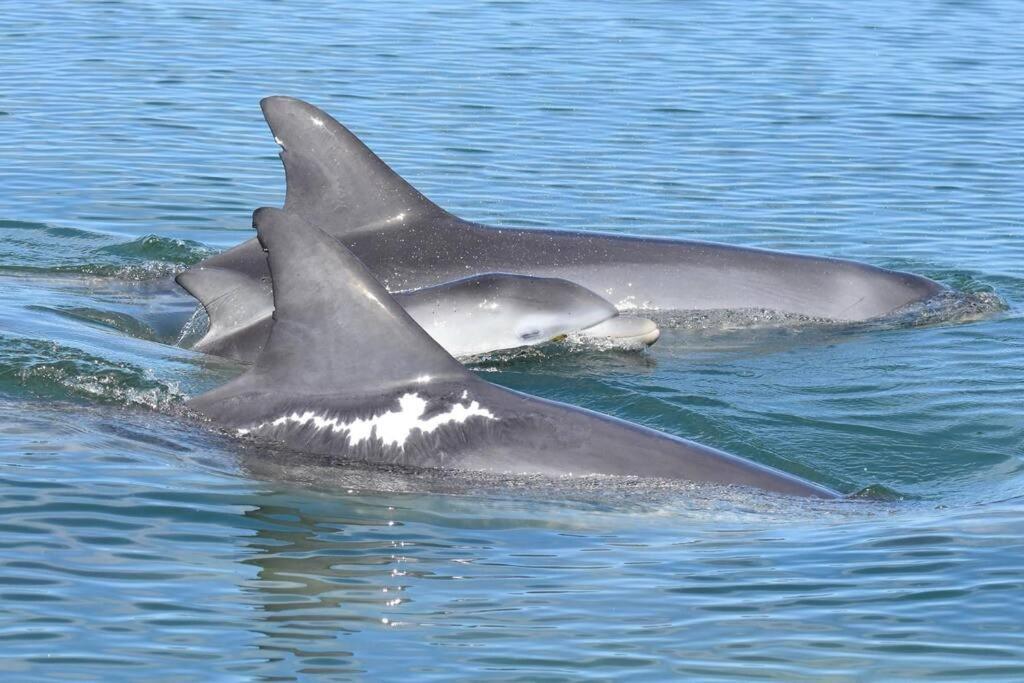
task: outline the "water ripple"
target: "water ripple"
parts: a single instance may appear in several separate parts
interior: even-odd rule
[[[597,3],[329,3],[300,0],[286,4],[89,2],[9,8],[0,27],[0,124],[7,150],[0,168],[0,584],[0,669],[23,680],[369,678],[551,680],[1023,678],[1022,613],[1024,249],[1020,195],[1024,147],[1019,6],[1013,2]],[[455,214],[486,223],[676,236],[850,258],[932,276],[956,293],[888,324],[838,328],[751,312],[681,315],[646,354],[549,348],[483,360],[475,366],[487,379],[693,438],[865,495],[848,502],[803,506],[787,500],[629,480],[460,480],[418,474],[330,469],[213,434],[180,413],[181,400],[236,375],[241,367],[177,348],[203,325],[193,303],[168,282],[178,270],[250,236],[250,212],[284,200],[283,172],[257,105],[266,94],[300,95],[336,115],[415,185]]]

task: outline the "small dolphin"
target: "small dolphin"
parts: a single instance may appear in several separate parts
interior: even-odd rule
[[[463,358],[500,350],[534,345],[569,336],[578,339],[619,348],[640,348],[654,343],[661,333],[653,321],[637,316],[621,315],[613,305],[590,290],[563,279],[497,273],[473,276],[440,285],[394,294],[394,298],[427,333],[454,357]]]
[[[394,299],[450,354],[459,358],[467,358],[491,352],[538,344],[570,336],[575,340],[622,349],[636,349],[653,344],[661,335],[657,325],[649,319],[620,314],[614,306],[593,292],[563,279],[493,273],[468,277],[441,285],[393,294]],[[257,299],[249,295],[252,281],[232,271],[214,271],[221,280],[222,296],[204,303],[210,324],[206,334],[192,346],[193,350],[252,363],[264,346],[272,325],[272,310],[251,306]],[[269,277],[260,280],[260,288],[266,288],[265,296],[272,299],[271,282]]]
[[[927,278],[840,259],[809,256],[701,242],[557,230],[494,228],[466,221],[441,209],[399,176],[341,124],[310,104],[288,97],[268,97],[260,105],[278,144],[288,180],[285,208],[340,239],[390,291],[412,290],[484,273],[507,273],[567,279],[591,290],[623,309],[644,308],[672,310],[761,309],[847,322],[885,316],[909,304],[933,297],[944,289]],[[206,260],[178,276],[178,283],[204,304],[225,295],[224,281],[248,280],[243,307],[268,312],[272,307],[270,288],[259,281],[267,275],[266,261],[256,240],[251,240]],[[224,277],[223,271],[234,273],[234,279]]]
[[[189,401],[190,406],[220,426],[239,434],[280,441],[292,448],[344,460],[397,465],[520,474],[635,475],[754,487],[783,494],[831,498],[837,493],[785,473],[704,446],[586,410],[521,394],[489,383],[472,374],[427,335],[351,252],[297,215],[266,208],[254,212],[254,224],[272,274],[275,312],[269,338],[253,366],[235,380]]]

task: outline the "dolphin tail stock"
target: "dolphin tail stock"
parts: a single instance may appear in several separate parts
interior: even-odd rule
[[[287,393],[377,395],[428,380],[463,380],[474,377],[419,327],[354,255],[336,240],[293,213],[263,207],[254,212],[253,221],[260,245],[267,251],[269,268],[273,278],[273,322],[267,339],[252,368],[238,378],[191,401],[201,410],[226,397],[256,390]]]
[[[325,112],[302,100],[283,96],[270,96],[261,101],[262,111],[275,140],[283,148],[280,154],[286,175],[286,210],[297,214],[319,228],[335,236],[357,229],[369,227],[379,229],[400,225],[408,219],[450,215],[432,202],[395,172],[348,129]]]

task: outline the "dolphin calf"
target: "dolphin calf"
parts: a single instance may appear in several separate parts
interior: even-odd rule
[[[593,292],[568,280],[498,273],[489,273],[421,289],[395,293],[393,297],[427,333],[454,357],[466,358],[495,351],[535,345],[563,337],[618,348],[640,348],[654,343],[660,335],[657,325],[649,319],[620,314],[614,306]],[[262,349],[271,329],[273,307],[252,306],[261,299],[251,296],[252,281],[231,270],[214,270],[211,274],[219,279],[222,294],[213,300],[203,301],[210,323],[206,334],[192,346],[194,350],[248,362],[254,361]],[[271,282],[268,276],[257,283],[267,300],[272,300]]]
[[[297,215],[274,209],[258,209],[253,220],[272,275],[275,312],[268,340],[251,368],[237,379],[190,400],[188,405],[222,427],[239,434],[279,441],[294,449],[339,460],[518,474],[599,474],[647,476],[746,486],[797,496],[837,497],[832,490],[726,453],[593,412],[536,398],[490,384],[468,371],[420,328],[354,255],[335,240]]]
[[[642,308],[671,310],[762,309],[841,321],[858,321],[883,316],[944,291],[941,285],[927,278],[840,259],[801,255],[712,243],[560,230],[498,228],[472,223],[444,211],[400,177],[346,128],[316,107],[291,97],[268,97],[260,105],[281,152],[287,183],[285,208],[340,239],[391,292],[427,287],[474,275],[500,273],[563,278],[590,289],[622,309]],[[261,282],[267,275],[266,261],[255,238],[200,263],[178,276],[178,282],[204,304],[225,295],[225,281],[246,297],[244,308],[271,311],[271,287]]]
[[[657,325],[647,318],[621,314],[612,304],[588,289],[564,279],[494,273],[474,276],[431,287],[396,293],[392,296],[428,334],[453,356],[463,358],[494,351],[534,345],[568,336],[620,348],[640,348],[654,343],[661,335]]]

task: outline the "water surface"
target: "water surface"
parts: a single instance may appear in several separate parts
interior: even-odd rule
[[[1020,9],[1016,2],[813,3],[767,1],[751,6],[725,2],[562,3],[218,4],[104,2],[6,7],[0,33],[0,287],[0,668],[15,680],[287,680],[324,674],[354,679],[773,678],[790,679],[1024,678],[1024,240],[1021,236],[1024,140]],[[683,435],[866,497],[835,504],[622,480],[446,482],[396,473],[321,470],[218,435],[182,415],[182,401],[238,373],[241,366],[181,349],[195,331],[192,301],[169,284],[173,273],[251,235],[251,210],[283,202],[283,174],[257,102],[270,93],[304,97],[335,115],[428,196],[461,217],[487,223],[677,236],[861,260],[930,276],[981,307],[893,325],[748,327],[727,316],[689,318],[645,354],[550,349],[479,364],[487,380]]]

